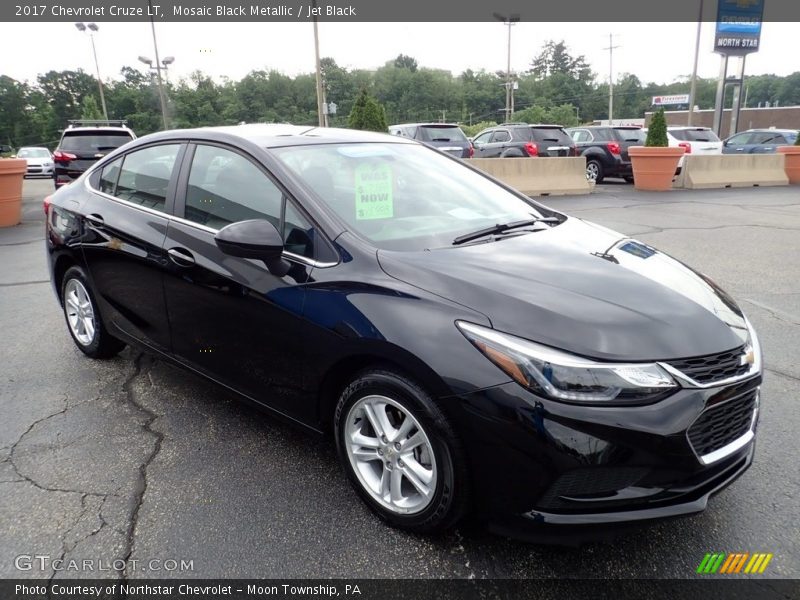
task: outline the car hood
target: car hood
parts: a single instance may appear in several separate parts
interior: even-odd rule
[[[37,157],[26,157],[25,159],[29,165],[42,165],[52,163],[53,159],[49,158]]]
[[[388,275],[484,314],[496,329],[585,356],[608,360],[662,360],[710,354],[739,347],[748,339],[744,315],[730,297],[707,278],[673,258],[631,238],[580,219],[570,218],[558,226],[493,242],[419,252],[378,251],[379,264]]]

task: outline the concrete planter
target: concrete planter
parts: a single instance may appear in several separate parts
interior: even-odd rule
[[[665,191],[672,188],[672,180],[675,175],[680,158],[684,152],[683,147],[665,147],[631,146],[628,151],[631,158],[635,189],[651,191]]]
[[[784,168],[790,184],[800,184],[800,146],[796,145],[791,146],[780,146],[777,148],[777,152],[785,155],[785,164]]]
[[[22,190],[24,178],[27,168],[27,161],[23,159],[0,159],[0,227],[9,227],[19,224],[21,217]]]

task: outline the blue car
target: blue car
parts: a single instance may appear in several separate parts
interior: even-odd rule
[[[774,153],[778,146],[794,145],[799,131],[787,129],[753,129],[738,133],[724,140],[722,150],[723,154],[750,153],[758,154],[763,153]]]

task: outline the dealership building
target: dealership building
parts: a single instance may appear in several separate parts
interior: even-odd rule
[[[742,108],[739,115],[738,130],[757,129],[773,127],[779,129],[793,129],[800,130],[800,106],[789,106],[787,107],[768,107]],[[692,121],[693,126],[713,127],[714,109],[694,110]],[[676,111],[666,111],[665,115],[668,125],[687,125],[688,110],[678,110]],[[725,138],[729,136],[731,109],[725,109],[721,125],[720,137]],[[647,111],[645,115],[645,126],[648,125],[654,113]],[[626,123],[633,120],[621,119]]]

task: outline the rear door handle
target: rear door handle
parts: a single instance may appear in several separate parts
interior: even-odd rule
[[[170,248],[167,252],[172,262],[181,267],[187,267],[195,264],[195,260],[192,254],[187,250],[180,248]]]
[[[101,215],[95,214],[90,214],[85,216],[86,221],[87,221],[93,226],[101,229],[104,225],[104,220]]]

